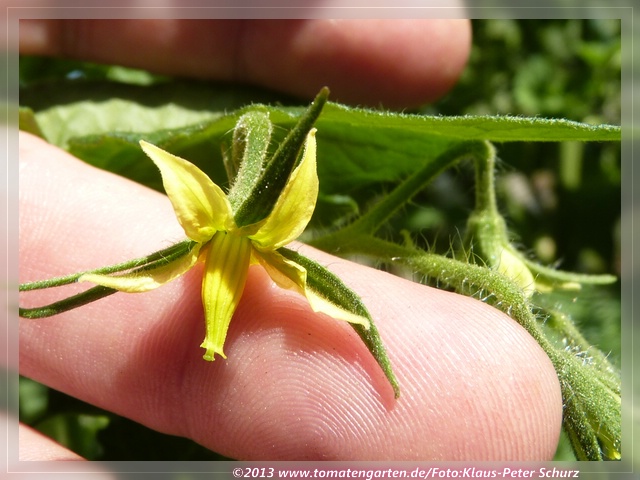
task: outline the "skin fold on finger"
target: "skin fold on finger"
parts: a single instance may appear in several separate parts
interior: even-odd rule
[[[460,19],[364,20],[136,20],[22,20],[21,25],[20,49],[23,54],[50,55],[143,68],[163,74],[234,81],[256,84],[310,99],[323,86],[329,86],[332,91],[332,99],[339,102],[396,108],[415,107],[438,98],[452,86],[462,72],[470,51],[471,30],[469,21]]]
[[[205,332],[200,295],[201,266],[158,290],[142,294],[119,294],[58,316],[40,320],[20,320],[20,371],[27,376],[163,432],[187,436],[212,449],[233,458],[262,460],[293,459],[547,460],[553,456],[559,435],[562,405],[558,382],[549,360],[522,327],[499,312],[475,300],[428,288],[297,245],[300,250],[336,271],[363,298],[377,324],[400,383],[402,395],[398,402],[366,348],[348,325],[313,312],[299,295],[276,288],[261,268],[252,266],[244,295],[230,327],[225,348],[228,360],[204,361],[199,346]],[[125,260],[163,247],[182,238],[167,197],[85,165],[26,133],[20,140],[20,280],[24,282]],[[40,303],[40,295],[33,292],[23,298],[21,302]]]

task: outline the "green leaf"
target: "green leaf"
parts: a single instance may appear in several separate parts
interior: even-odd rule
[[[515,117],[442,117],[402,114],[351,108],[328,102],[316,123],[318,146],[318,172],[320,183],[320,197],[340,195],[353,197],[361,206],[371,201],[376,192],[368,187],[403,180],[461,142],[477,139],[497,141],[563,141],[572,140],[595,141],[616,140],[620,139],[620,128],[611,125],[595,126],[562,120]],[[100,131],[87,136],[69,138],[67,142],[70,153],[94,165],[121,175],[161,191],[162,185],[154,166],[146,162],[138,145],[139,139],[144,139],[195,164],[221,186],[228,185],[222,152],[231,142],[231,132],[240,117],[250,111],[259,111],[267,115],[274,126],[272,145],[277,145],[303,114],[305,108],[250,105],[223,115],[210,113],[212,119],[173,129],[160,129],[143,133],[140,128],[127,132]],[[336,210],[320,220],[322,226],[341,222],[343,211]],[[140,108],[128,109],[123,106],[121,111],[135,118]],[[86,111],[78,104],[78,115]],[[115,116],[108,123],[117,123]],[[115,113],[109,108],[109,115]]]
[[[277,101],[273,94],[256,88],[240,88],[229,85],[194,81],[172,81],[148,86],[125,84],[120,82],[85,80],[60,80],[29,86],[20,90],[20,105],[31,108],[34,112],[46,137],[50,142],[63,148],[67,148],[69,139],[88,135],[103,134],[110,132],[149,132],[186,127],[204,121],[211,121],[241,107],[256,101],[269,102]]]
[[[547,141],[584,140],[600,141],[620,139],[620,128],[612,126],[594,126],[567,121],[530,118],[492,117],[436,117],[383,113],[328,104],[316,124],[318,131],[318,173],[320,181],[321,195],[349,195],[373,184],[399,181],[465,139],[481,138],[497,141],[543,140]],[[251,106],[209,121],[173,130],[158,130],[147,134],[133,133],[109,133],[69,139],[69,151],[89,163],[125,176],[162,191],[160,180],[153,166],[144,161],[138,146],[139,140],[143,138],[174,154],[188,159],[197,165],[218,184],[223,185],[227,183],[221,152],[238,118],[249,110],[256,109],[267,113],[275,127],[273,144],[278,142],[277,134],[293,126],[304,110],[297,108]]]

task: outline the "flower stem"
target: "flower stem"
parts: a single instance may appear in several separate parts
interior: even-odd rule
[[[362,254],[381,262],[407,266],[416,272],[434,278],[440,283],[453,287],[457,292],[476,297],[502,311],[522,325],[547,354],[555,369],[560,383],[565,410],[563,424],[578,460],[619,459],[621,438],[620,391],[620,376],[608,361],[600,362],[602,355],[589,347],[582,335],[577,335],[572,324],[562,323],[563,332],[579,339],[580,346],[597,355],[593,363],[585,362],[573,350],[557,347],[550,341],[533,311],[529,300],[521,288],[512,279],[492,269],[421,251],[411,247],[403,246],[367,235],[361,235],[353,239],[341,249],[340,254]]]
[[[495,148],[488,142],[483,142],[486,148],[480,155],[476,155],[475,160],[475,184],[476,200],[475,207],[476,211],[491,212],[498,214],[497,204],[495,192],[495,177],[494,173],[495,165]]]
[[[319,249],[331,252],[335,252],[340,250],[355,237],[373,234],[395,213],[426,186],[429,182],[445,169],[451,166],[462,159],[487,156],[487,149],[492,148],[488,142],[478,141],[470,141],[457,144],[426,164],[375,205],[362,216],[349,225],[337,231],[323,237],[308,242]]]

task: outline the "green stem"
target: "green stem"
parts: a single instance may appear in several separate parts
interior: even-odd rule
[[[515,319],[546,349],[554,348],[546,338],[529,307],[529,302],[520,288],[506,276],[488,268],[433,254],[400,245],[373,237],[363,236],[355,238],[341,250],[341,254],[358,254],[365,255],[382,262],[407,266],[414,270],[455,288],[458,292],[483,297],[486,301]]]
[[[382,262],[407,266],[419,273],[426,275],[452,287],[460,293],[482,297],[481,300],[494,306],[518,322],[537,342],[552,362],[560,383],[565,410],[563,425],[570,439],[575,453],[580,460],[620,459],[620,388],[619,377],[613,369],[599,368],[595,365],[585,364],[572,352],[555,346],[547,337],[531,308],[531,304],[521,288],[508,277],[486,267],[467,263],[388,242],[377,238],[363,235],[353,239],[341,249],[340,254],[362,254]]]
[[[467,221],[467,227],[463,240],[464,257],[473,261],[477,258],[487,265],[492,268],[499,268],[503,259],[503,252],[509,243],[506,222],[498,210],[495,189],[495,148],[488,141],[483,155],[477,155],[474,160],[475,172],[475,206]],[[523,278],[523,283],[529,283],[527,278]],[[469,256],[469,252],[474,254]]]
[[[545,325],[557,333],[561,338],[565,338],[567,343],[566,348],[573,352],[575,356],[582,358],[583,362],[596,368],[609,377],[608,386],[620,393],[619,375],[616,368],[612,364],[604,353],[590,344],[577,328],[568,316],[558,311],[550,310],[548,318]]]
[[[350,242],[352,238],[374,233],[393,215],[404,205],[419,192],[434,178],[445,169],[451,166],[464,158],[483,158],[488,155],[488,150],[493,148],[488,142],[480,141],[470,141],[457,144],[426,164],[407,179],[362,216],[346,227],[323,237],[314,240],[309,243],[314,246],[325,251],[334,252],[341,250],[345,244]]]
[[[479,212],[490,212],[498,214],[497,203],[495,193],[495,148],[488,142],[483,142],[485,149],[482,153],[475,156],[475,193],[476,199],[475,206],[475,210]]]

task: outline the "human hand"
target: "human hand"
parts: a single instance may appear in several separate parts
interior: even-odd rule
[[[205,331],[200,294],[200,268],[158,290],[138,295],[120,294],[46,320],[22,320],[20,331],[20,371],[24,375],[163,432],[185,436],[229,457],[244,459],[302,459],[529,460],[549,459],[554,453],[560,429],[562,403],[557,378],[550,361],[526,331],[502,313],[475,300],[423,286],[301,246],[302,251],[333,270],[362,297],[378,326],[403,392],[397,401],[373,358],[348,325],[312,312],[303,298],[272,286],[265,272],[254,266],[224,346],[229,359],[203,362],[198,346]],[[339,25],[324,21],[293,22],[291,28],[280,22],[245,25],[246,38],[237,49],[211,42],[217,53],[192,50],[193,38],[204,44],[202,34],[224,39],[224,23],[180,33],[181,23],[174,29],[137,21],[134,28],[92,28],[93,41],[75,40],[87,50],[73,55],[51,36],[41,46],[26,41],[27,52],[59,53],[179,73],[195,75],[204,55],[220,68],[205,75],[276,85],[292,93],[312,95],[320,83],[330,85],[334,99],[353,102],[414,105],[449,86],[463,63],[468,45],[468,24],[456,21],[445,27],[454,29],[428,61],[449,63],[449,68],[420,59],[426,48],[437,44],[429,35],[443,24],[411,22],[399,29],[394,22],[374,22],[378,50],[364,43],[371,24],[360,22]],[[96,169],[27,134],[20,135],[20,282],[31,281],[114,263],[161,249],[184,236],[166,197],[127,180]],[[44,459],[43,438],[29,434],[21,447],[27,457]],[[118,32],[123,45],[131,44],[130,34],[147,41],[134,49],[121,49],[113,33]],[[40,292],[37,304],[47,303],[49,292]],[[359,65],[367,65],[364,79],[358,78]],[[112,40],[108,45],[99,40],[101,32]],[[322,39],[323,51],[318,50],[312,39]],[[233,65],[240,51],[242,68]],[[408,56],[398,65],[399,50]],[[361,47],[346,47],[350,38]]]

